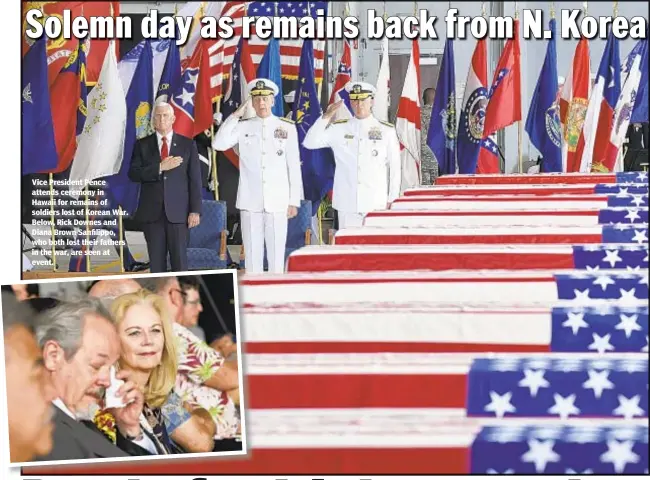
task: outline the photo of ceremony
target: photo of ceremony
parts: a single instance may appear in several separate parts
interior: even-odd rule
[[[52,460],[23,467],[22,475],[208,476],[265,478],[403,475],[642,475],[648,472],[648,266],[648,4],[634,1],[284,2],[63,1],[22,3],[21,112],[20,234],[16,220],[6,224],[21,246],[5,253],[22,264],[4,281],[3,306],[11,463]],[[95,378],[70,403],[65,393],[83,377],[73,374],[86,332],[77,328],[78,354],[42,325],[20,318],[52,318],[63,301],[84,302],[105,284],[138,291],[99,296],[103,322],[106,358]],[[134,315],[133,321],[156,320],[162,325],[161,362],[173,338],[177,347],[175,382],[164,382],[166,395],[151,396],[154,380],[130,363],[129,311],[161,303],[171,315]],[[38,425],[28,431],[20,427],[21,398],[12,395],[26,381],[40,390]],[[140,456],[144,461],[54,464],[71,457],[86,459]],[[58,420],[93,440],[57,441]],[[127,406],[106,407],[114,383],[124,381]],[[209,363],[184,362],[181,351],[191,333],[191,344]],[[22,377],[14,358],[33,369],[34,377]],[[211,288],[212,278],[228,279],[230,287]],[[45,428],[54,428],[53,445],[47,446]],[[170,404],[185,423],[165,412]],[[27,304],[41,314],[21,314]],[[54,427],[46,420],[53,403]],[[79,285],[65,291],[51,285]]]

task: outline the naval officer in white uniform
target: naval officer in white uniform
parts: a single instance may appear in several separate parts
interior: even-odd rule
[[[333,207],[338,211],[339,229],[361,226],[365,215],[372,211],[385,209],[400,195],[401,167],[399,142],[393,125],[376,119],[372,114],[373,98],[376,90],[374,86],[364,82],[351,82],[346,85],[355,117],[349,120],[330,121],[342,105],[341,101],[330,105],[325,113],[313,125],[305,137],[303,144],[307,149],[317,149],[329,147],[333,150],[336,165],[333,186]]]
[[[263,273],[264,246],[266,246],[269,273],[284,273],[288,219],[295,217],[303,197],[303,191],[298,138],[294,121],[272,115],[275,96],[279,90],[276,84],[266,79],[254,79],[247,86],[251,96],[238,110],[231,114],[216,133],[212,145],[217,151],[224,151],[238,145],[240,174],[236,206],[240,211],[243,242],[246,255],[246,273]],[[245,120],[241,119],[250,100],[257,116]]]

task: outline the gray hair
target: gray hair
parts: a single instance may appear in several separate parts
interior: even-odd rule
[[[144,288],[154,293],[159,293],[163,291],[171,282],[178,277],[172,276],[163,276],[161,277],[155,277],[141,278],[137,279],[138,283]]]
[[[6,335],[10,328],[17,326],[23,326],[33,332],[34,330],[34,320],[36,313],[30,306],[17,300],[15,296],[6,292],[2,292],[1,298],[2,308],[3,332]]]
[[[47,341],[54,341],[62,348],[67,359],[74,357],[80,347],[86,317],[90,315],[98,315],[113,323],[112,316],[104,304],[97,299],[89,298],[77,302],[62,304],[41,313],[36,320],[36,338],[40,348],[43,348]]]
[[[171,104],[167,103],[168,102],[159,101],[154,104],[154,106],[153,110],[155,111],[156,108],[167,108],[172,116],[174,114],[174,110]]]

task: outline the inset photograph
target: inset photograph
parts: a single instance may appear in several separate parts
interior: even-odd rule
[[[173,455],[246,455],[241,360],[239,317],[235,270],[222,270],[194,275],[166,274],[74,279],[2,286],[2,312],[7,390],[10,460],[12,465],[37,462],[41,464],[104,459],[117,460]]]

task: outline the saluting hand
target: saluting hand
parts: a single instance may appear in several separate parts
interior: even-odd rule
[[[323,118],[328,120],[332,118],[335,113],[336,113],[343,103],[343,99],[338,101],[328,106],[327,110],[323,116]]]
[[[245,112],[247,107],[251,101],[251,97],[250,97],[231,115],[233,115],[237,118],[242,118]]]

